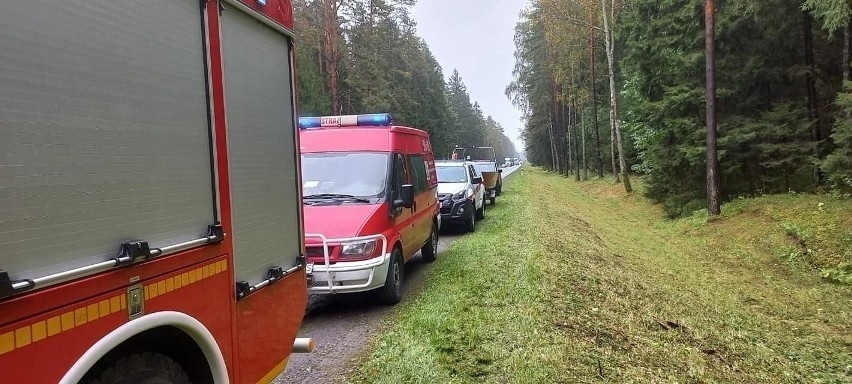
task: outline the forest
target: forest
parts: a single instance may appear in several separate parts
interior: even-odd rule
[[[415,23],[409,11],[415,0],[294,0],[294,9],[298,44],[296,57],[298,103],[301,116],[373,113],[386,112],[393,116],[395,124],[412,126],[429,132],[437,158],[448,158],[456,145],[471,146],[491,145],[496,149],[498,159],[517,156],[517,151],[499,123],[485,113],[477,102],[472,100],[459,72],[454,70],[448,78],[423,39],[417,35]]]
[[[524,111],[526,123],[522,133],[529,161],[577,179],[613,177],[631,191],[630,176],[642,175],[645,195],[663,206],[670,217],[682,216],[707,207],[707,90],[705,78],[705,0],[532,0],[515,28],[516,62],[513,82],[505,88],[507,96]],[[792,192],[848,192],[852,187],[852,91],[849,74],[850,2],[834,0],[734,0],[717,2],[712,11],[715,18],[715,111],[718,136],[717,149],[722,199]]]

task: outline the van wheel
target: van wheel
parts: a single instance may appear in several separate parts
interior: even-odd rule
[[[476,212],[476,218],[477,220],[481,220],[485,218],[485,213],[486,205],[487,205],[485,201],[483,199],[482,206]]]
[[[134,354],[119,360],[111,366],[105,369],[96,380],[89,382],[93,384],[129,384],[140,383],[163,384],[189,384],[190,380],[185,371],[175,361],[168,357],[158,353],[145,352],[140,354]]]
[[[437,224],[433,223],[429,239],[421,250],[421,256],[424,262],[432,262],[436,260],[437,256],[438,235],[438,231]]]
[[[402,298],[402,285],[404,274],[404,267],[401,253],[398,248],[395,248],[390,258],[385,285],[379,290],[379,298],[382,303],[388,305],[393,305],[399,303]]]

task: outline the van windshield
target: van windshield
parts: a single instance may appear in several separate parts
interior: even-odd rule
[[[382,198],[386,189],[389,153],[367,152],[331,152],[329,153],[310,153],[302,155],[302,173],[303,193],[306,199],[315,198],[353,197],[362,198]]]
[[[436,168],[438,180],[439,183],[462,183],[467,182],[467,172],[465,166],[438,166]]]

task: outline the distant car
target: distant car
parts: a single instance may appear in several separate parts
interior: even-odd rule
[[[477,221],[485,218],[486,201],[485,190],[482,177],[471,162],[451,161],[449,162],[436,162],[436,168],[438,183],[438,194],[440,202],[440,212],[442,220],[446,223],[453,223],[462,224],[469,233],[475,231]]]

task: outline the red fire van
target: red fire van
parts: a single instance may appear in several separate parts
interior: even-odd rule
[[[389,114],[360,115],[301,118],[299,124],[304,195],[305,237],[310,292],[326,294],[358,292],[376,290],[381,301],[387,304],[395,304],[401,300],[404,265],[420,250],[424,261],[435,261],[439,224],[435,162],[429,137],[426,132],[413,128],[393,125]]]

